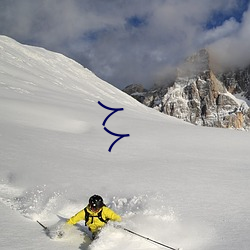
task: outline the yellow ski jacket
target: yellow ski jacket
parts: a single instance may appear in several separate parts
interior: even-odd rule
[[[91,211],[88,207],[85,208],[89,214],[89,216],[88,221],[85,221],[86,224],[92,233],[95,233],[107,223],[103,222],[109,220],[121,222],[121,217],[112,210],[109,208],[105,206],[103,206],[99,211],[95,212]],[[80,221],[81,220],[85,220],[85,210],[83,209],[73,216],[67,221],[67,224],[69,224],[73,225]],[[98,214],[99,216],[101,211],[101,218],[104,220],[104,221],[100,220],[98,217]]]

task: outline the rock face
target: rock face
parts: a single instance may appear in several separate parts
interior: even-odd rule
[[[248,97],[250,96],[249,85],[250,68],[242,70],[215,75],[211,69],[208,50],[203,49],[196,54],[188,58],[177,70],[177,76],[174,82],[170,87],[168,86],[155,87],[148,91],[141,87],[129,93],[139,101],[148,106],[156,109],[166,114],[179,118],[197,125],[216,127],[243,129],[250,128],[250,110],[246,102],[237,98],[232,94],[240,93]],[[132,84],[129,89],[133,89]]]
[[[143,103],[144,99],[144,95],[145,95],[147,91],[148,90],[144,89],[143,85],[139,84],[132,84],[128,86],[124,89],[122,90],[126,93],[132,96],[137,100],[138,100],[138,101]]]
[[[249,66],[244,69],[228,70],[228,71],[221,74],[218,74],[218,79],[224,83],[229,92],[234,94],[241,93],[249,100],[250,100],[250,66]]]

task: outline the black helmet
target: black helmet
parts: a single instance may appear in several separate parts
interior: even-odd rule
[[[104,206],[103,200],[101,196],[97,195],[92,195],[94,196],[91,196],[89,200],[89,204],[90,208],[94,210],[98,210]]]

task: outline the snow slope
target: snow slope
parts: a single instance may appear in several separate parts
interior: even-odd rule
[[[45,235],[37,220],[52,228],[60,222],[57,215],[67,218],[79,211],[87,204],[89,196],[96,193],[102,195],[107,205],[113,209],[123,217],[122,225],[131,230],[172,247],[180,247],[186,250],[221,250],[250,249],[250,203],[249,198],[250,190],[249,144],[250,138],[249,132],[199,127],[194,126],[147,108],[114,87],[98,78],[91,72],[75,62],[61,55],[39,48],[22,45],[7,37],[0,36],[0,196],[1,225],[0,249],[84,249],[97,250],[111,249],[132,250],[141,249],[146,250],[163,249],[157,245],[109,225],[102,232],[99,239],[91,244],[89,240],[84,234],[85,229],[83,224],[70,228],[62,239],[51,239]],[[111,108],[125,108],[110,117],[104,126],[114,133],[131,135],[118,141],[109,153],[108,149],[116,138],[104,130],[103,121],[110,112],[98,105],[98,101]]]

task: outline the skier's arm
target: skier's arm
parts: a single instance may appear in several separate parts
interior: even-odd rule
[[[67,222],[67,224],[73,225],[80,221],[80,220],[84,220],[85,216],[85,212],[84,209],[80,211],[69,219]]]
[[[112,210],[106,207],[105,208],[105,216],[106,218],[111,220],[114,221],[120,222],[122,220],[121,216],[117,214]]]

